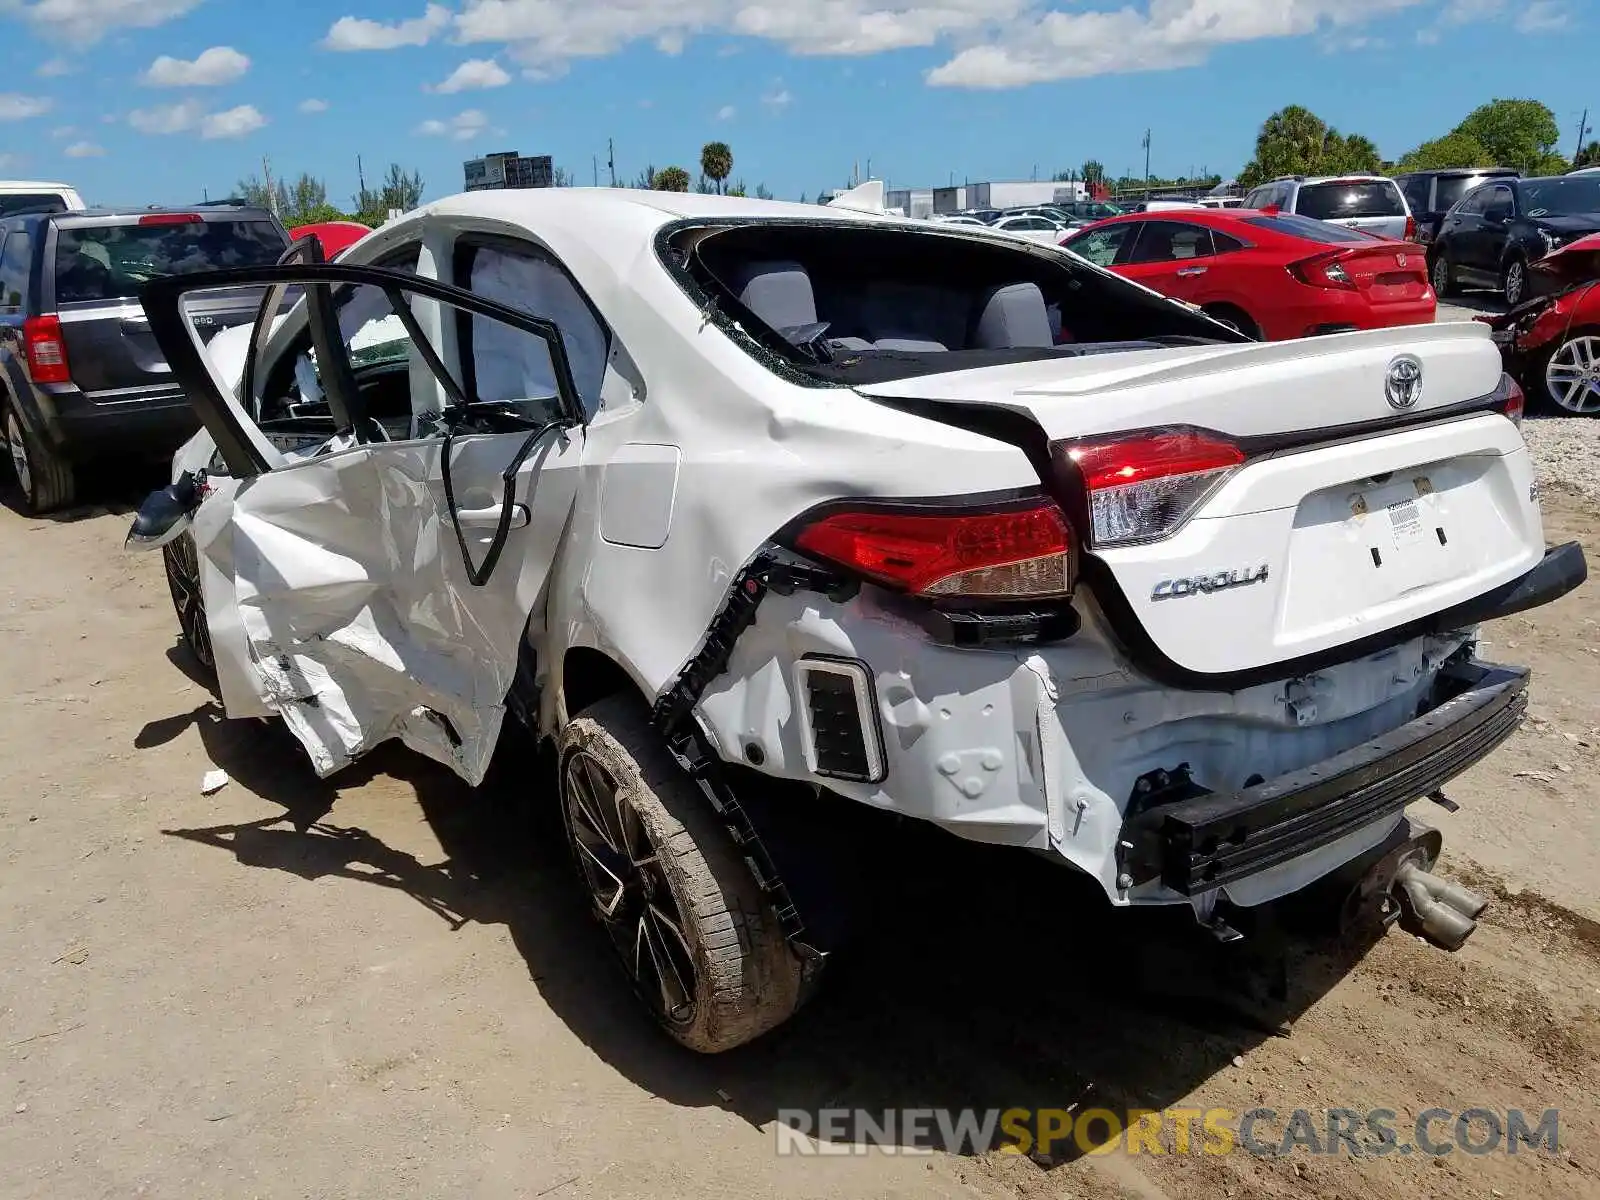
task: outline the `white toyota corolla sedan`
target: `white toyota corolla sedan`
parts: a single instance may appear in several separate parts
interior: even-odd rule
[[[1475,657],[1477,624],[1554,600],[1585,578],[1577,544],[1547,550],[1516,391],[1484,326],[1452,323],[1262,345],[1060,250],[962,227],[740,198],[558,188],[473,193],[440,200],[377,230],[340,258],[156,281],[142,296],[152,329],[205,425],[135,522],[130,545],[163,547],[186,642],[214,671],[230,717],[280,716],[325,775],[392,738],[480,782],[509,711],[556,748],[562,809],[578,874],[645,1003],[674,1038],[702,1052],[734,1047],[786,1019],[819,976],[825,891],[799,887],[798,842],[758,815],[780,792],[792,827],[811,789],[1066,863],[1097,880],[1111,905],[1187,904],[1205,929],[1232,938],[1258,906],[1331,880],[1364,912],[1459,947],[1484,902],[1431,873],[1440,838],[1405,811],[1497,746],[1522,719],[1529,673]],[[203,339],[209,297],[246,286],[262,294],[258,322]]]

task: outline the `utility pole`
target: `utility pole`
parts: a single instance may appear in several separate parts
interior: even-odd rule
[[[614,143],[612,139],[608,137],[608,167],[610,178],[610,187],[616,188],[617,184],[614,153]]]
[[[1142,143],[1145,153],[1145,201],[1150,200],[1150,162],[1151,130],[1147,128]]]
[[[274,216],[278,215],[277,209],[276,196],[272,181],[269,158],[263,154],[263,172],[267,198],[267,207]]]
[[[1575,165],[1584,148],[1584,139],[1590,131],[1587,122],[1587,108],[1585,108],[1579,122],[1577,144],[1573,160]]]
[[[596,155],[592,155],[592,164],[593,180],[594,186],[598,187],[598,164]]]

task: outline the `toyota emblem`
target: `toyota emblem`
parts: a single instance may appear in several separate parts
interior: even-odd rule
[[[1421,399],[1423,391],[1423,370],[1421,361],[1413,355],[1401,355],[1392,360],[1388,366],[1385,382],[1385,394],[1390,407],[1402,411],[1414,408]]]

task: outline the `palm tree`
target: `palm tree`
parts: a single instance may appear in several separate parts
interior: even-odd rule
[[[654,185],[657,190],[673,192],[688,192],[690,185],[690,175],[684,168],[677,166],[669,166],[657,172],[654,177]]]
[[[701,155],[701,168],[703,175],[715,183],[719,194],[723,194],[723,184],[731,173],[733,165],[733,155],[727,143],[719,141],[705,143]]]

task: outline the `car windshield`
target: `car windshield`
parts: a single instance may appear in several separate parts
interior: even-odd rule
[[[1295,208],[1300,215],[1323,220],[1371,217],[1404,216],[1406,211],[1397,187],[1389,181],[1338,181],[1301,186]]]
[[[64,226],[57,231],[56,288],[58,301],[63,303],[136,297],[140,286],[153,279],[208,270],[273,264],[288,245],[283,233],[272,222],[211,220],[203,222]]]
[[[1243,218],[1245,223],[1274,232],[1310,241],[1328,244],[1371,241],[1371,237],[1360,231],[1294,214],[1263,214]]]
[[[1535,218],[1550,216],[1574,216],[1600,213],[1600,177],[1550,179],[1526,182],[1522,186],[1522,205],[1525,215]]]

